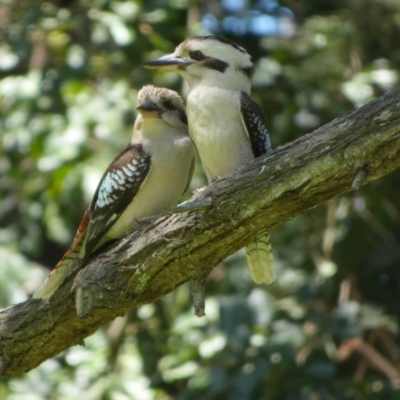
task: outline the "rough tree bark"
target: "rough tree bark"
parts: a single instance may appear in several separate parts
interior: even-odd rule
[[[261,234],[330,199],[376,179],[400,167],[400,87],[378,99],[339,118],[313,132],[276,149],[270,154],[244,166],[239,170],[218,179],[198,194],[194,198],[212,197],[213,205],[208,211],[180,214],[162,218],[131,234],[95,258],[83,269],[74,271],[49,301],[30,300],[0,311],[0,374],[8,376],[28,371],[42,362],[73,345],[82,344],[84,338],[112,319],[139,305],[155,301],[186,281],[204,278],[218,262],[252,241]],[[73,286],[79,289],[89,307],[87,318],[78,318],[75,307],[75,290],[70,291]]]

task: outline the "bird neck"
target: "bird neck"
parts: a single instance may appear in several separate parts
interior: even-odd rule
[[[153,138],[158,136],[162,136],[169,127],[163,120],[164,119],[150,118],[145,118],[142,123],[140,131],[141,131],[141,136],[144,138]]]
[[[210,70],[206,71],[200,76],[195,76],[182,71],[183,76],[189,85],[191,90],[200,86],[203,87],[216,87],[227,90],[240,91],[250,94],[251,88],[251,82],[249,78],[245,76],[242,72],[229,68],[223,73],[214,70]]]

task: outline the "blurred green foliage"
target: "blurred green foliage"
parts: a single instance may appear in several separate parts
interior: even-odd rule
[[[243,253],[235,254],[213,269],[207,288],[206,318],[199,319],[193,316],[189,285],[184,285],[160,301],[132,311],[85,340],[86,348],[74,347],[23,376],[0,380],[0,398],[11,400],[72,399],[172,399],[289,400],[350,399],[400,399],[400,357],[399,334],[400,296],[400,175],[398,171],[356,192],[337,198],[271,232],[279,279],[267,288],[254,286],[248,274]],[[60,0],[52,2],[5,0],[0,2],[0,249],[0,303],[3,307],[26,299],[66,250],[104,169],[129,140],[135,113],[136,92],[149,83],[181,90],[182,80],[175,74],[155,74],[140,67],[141,62],[170,51],[188,35],[203,33],[199,21],[203,13],[218,9],[220,3],[181,0],[157,1]],[[399,82],[400,3],[396,0],[310,1],[289,0],[280,2],[294,13],[292,37],[230,37],[251,51],[256,68],[253,96],[265,112],[274,146],[286,143],[377,97]],[[199,164],[191,189],[206,184]]]

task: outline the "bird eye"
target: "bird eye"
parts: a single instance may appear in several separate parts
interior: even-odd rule
[[[175,108],[175,106],[173,105],[171,100],[167,100],[163,102],[163,106],[168,110],[174,110]]]
[[[202,52],[198,50],[197,51],[193,51],[189,53],[189,55],[191,59],[199,61],[205,58]]]

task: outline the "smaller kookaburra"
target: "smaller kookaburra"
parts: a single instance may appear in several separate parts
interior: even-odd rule
[[[179,95],[174,91],[149,85],[142,88],[138,94],[138,104],[137,109],[139,113],[135,122],[131,142],[112,162],[101,179],[89,208],[84,215],[71,246],[43,284],[34,294],[33,298],[49,298],[79,261],[86,261],[96,251],[108,242],[122,237],[131,227],[133,221],[156,214],[167,208],[175,206],[189,185],[192,177],[194,165],[194,146],[188,134],[187,119],[184,106]]]
[[[213,36],[201,36],[187,39],[178,46],[173,53],[142,64],[146,68],[169,72],[175,71],[181,74],[190,86],[186,107],[188,118],[190,135],[198,150],[208,180],[223,175],[268,152],[271,148],[269,137],[263,115],[259,107],[250,97],[251,81],[254,71],[250,56],[245,49],[224,38]],[[275,279],[272,252],[269,235],[266,233],[246,247],[249,267],[252,277],[256,283],[269,283]]]

